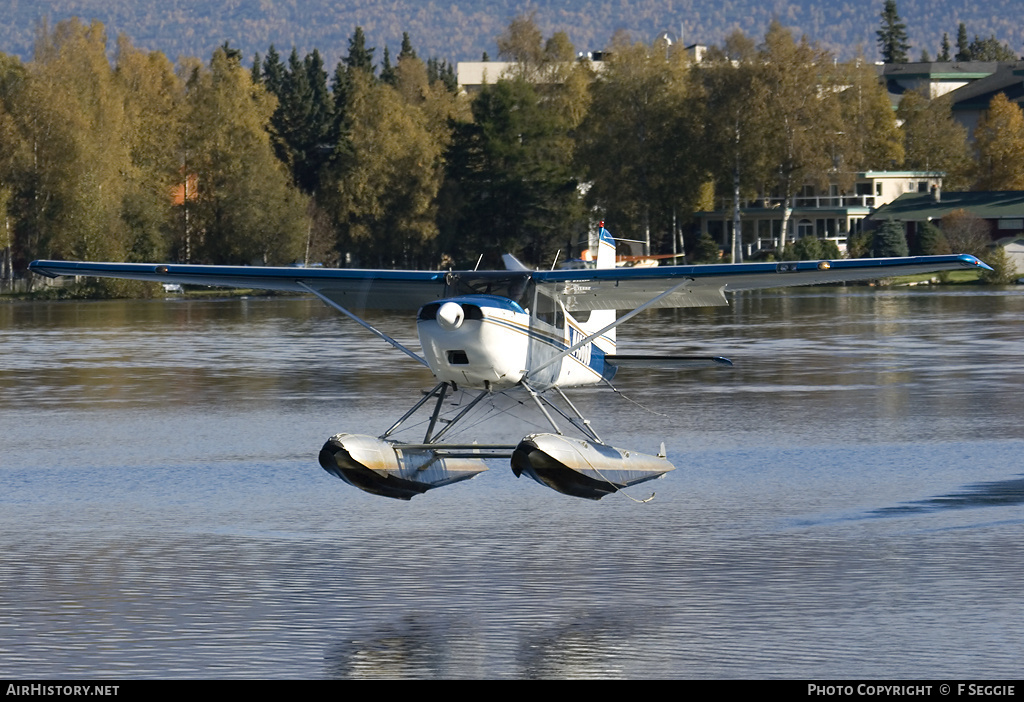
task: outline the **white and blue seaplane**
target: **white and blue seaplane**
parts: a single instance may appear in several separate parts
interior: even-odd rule
[[[607,445],[563,392],[564,388],[608,383],[620,366],[676,367],[729,366],[732,362],[722,357],[642,356],[617,354],[615,328],[646,309],[727,305],[726,292],[872,279],[956,269],[989,268],[971,255],[681,266],[616,268],[614,238],[601,226],[594,269],[533,271],[507,256],[505,271],[416,271],[36,261],[29,268],[41,275],[110,277],[178,284],[250,288],[310,293],[431,370],[438,384],[380,436],[340,433],[329,438],[318,456],[324,470],[369,493],[406,500],[431,489],[468,479],[486,470],[486,459],[510,459],[512,470],[567,495],[595,499],[673,471],[663,448],[654,456]],[[514,446],[444,441],[488,395],[524,391],[554,431],[527,435]],[[415,310],[421,353],[416,353],[359,317],[356,312],[368,309]],[[422,442],[408,444],[391,436],[425,405],[430,415]],[[476,390],[475,396],[446,424],[438,421],[449,390]],[[572,426],[580,437],[564,435],[553,414]]]

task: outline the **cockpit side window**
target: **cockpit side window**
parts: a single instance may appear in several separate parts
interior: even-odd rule
[[[536,289],[534,308],[538,319],[559,329],[565,328],[565,321],[563,309],[557,299],[548,296]]]

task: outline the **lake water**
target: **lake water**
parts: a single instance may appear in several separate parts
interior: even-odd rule
[[[0,304],[0,678],[651,678],[1019,678],[1024,657],[1024,291],[1017,289],[877,289],[858,287],[743,294],[731,308],[648,312],[619,329],[620,352],[725,355],[736,363],[732,369],[620,374],[615,385],[570,394],[608,443],[653,454],[663,440],[677,471],[629,491],[645,505],[614,494],[597,503],[563,496],[512,474],[505,461],[473,480],[402,502],[367,495],[326,474],[316,462],[321,443],[337,431],[379,434],[433,383],[429,373],[314,300],[290,298]],[[544,426],[521,398],[497,398],[489,418],[458,438],[513,442]],[[414,344],[412,319],[382,314],[372,321]]]

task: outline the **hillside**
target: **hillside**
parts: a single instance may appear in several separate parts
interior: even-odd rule
[[[545,36],[560,30],[567,32],[578,51],[603,48],[616,30],[624,29],[640,40],[649,41],[662,31],[682,32],[684,43],[716,44],[735,27],[754,37],[761,37],[772,17],[847,59],[862,45],[869,59],[878,59],[874,32],[878,29],[883,0],[567,0],[524,3],[507,0],[228,0],[217,4],[191,0],[53,0],[45,3],[22,0],[0,0],[0,11],[6,20],[0,27],[0,51],[30,59],[36,27],[45,13],[51,23],[73,16],[103,21],[111,38],[124,31],[139,48],[161,51],[173,59],[186,54],[207,59],[214,48],[227,40],[248,58],[274,44],[286,53],[294,44],[303,53],[318,47],[330,66],[347,51],[347,40],[356,25],[363,27],[379,61],[385,44],[397,52],[403,31],[408,31],[419,54],[455,61],[478,60],[484,50],[496,59],[495,39],[515,14],[532,11]],[[939,4],[928,0],[898,0],[900,14],[907,26],[914,60],[923,49],[936,56],[945,31],[955,43],[958,22],[965,22],[970,36],[995,36],[1020,55],[1024,49],[1024,23],[1020,22],[1020,0],[953,0]]]

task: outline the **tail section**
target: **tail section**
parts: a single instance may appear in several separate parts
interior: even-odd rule
[[[616,260],[616,246],[614,240],[602,221],[599,226],[598,246],[596,260],[596,269],[614,269]],[[587,322],[580,325],[588,334],[593,333],[614,322],[616,318],[616,310],[593,310]],[[615,354],[616,340],[614,327],[594,343],[606,354]]]
[[[612,269],[615,267],[616,247],[614,240],[602,221],[599,226],[598,247],[596,261],[596,269]]]

